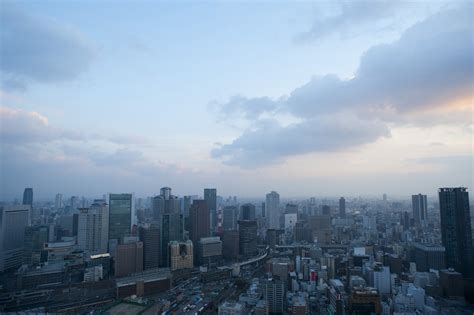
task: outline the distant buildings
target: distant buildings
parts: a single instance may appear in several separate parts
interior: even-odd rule
[[[31,210],[31,203],[29,203],[24,205],[0,206],[0,272],[10,269],[19,267],[23,263],[24,255],[23,251],[24,247],[25,228],[29,226],[31,222],[30,212]],[[26,193],[26,202],[32,202],[32,190],[30,195]]]
[[[172,213],[180,213],[179,200],[177,196],[172,195],[170,187],[164,187],[160,189],[160,195],[154,197],[152,201],[152,205],[153,219],[156,221],[160,221],[162,215]]]
[[[172,241],[169,243],[170,257],[171,264],[170,265],[172,271],[182,269],[193,268],[193,263],[194,265],[193,259],[194,255],[193,254],[193,242],[189,240],[185,242]]]
[[[217,192],[215,188],[208,188],[204,189],[204,199],[207,203],[211,218],[211,228],[213,232],[216,228],[217,226]]]
[[[266,195],[265,212],[267,219],[268,228],[271,229],[280,229],[280,225],[279,218],[280,214],[279,207],[280,201],[280,197],[278,193],[274,191],[273,191]]]
[[[121,243],[124,236],[130,235],[133,222],[134,208],[134,198],[133,194],[126,193],[120,194],[115,194],[111,193],[108,194],[109,214],[109,231],[108,236],[109,240],[116,240],[117,243]]]
[[[59,194],[56,194],[55,201],[55,210],[58,210],[63,208],[62,194],[61,193],[57,193]]]
[[[426,225],[427,217],[427,196],[425,195],[419,194],[417,195],[412,195],[412,202],[413,216],[415,223],[415,225],[419,227],[421,226],[425,226]]]
[[[442,242],[446,250],[446,264],[448,268],[452,268],[466,276],[471,276],[474,272],[474,268],[472,268],[473,258],[472,235],[469,199],[467,189],[462,187],[457,188],[439,188],[439,195]]]

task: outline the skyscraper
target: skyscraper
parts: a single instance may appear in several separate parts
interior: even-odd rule
[[[62,200],[62,195],[63,194],[60,193],[56,194],[55,201],[55,210],[58,210],[62,208],[63,207]]]
[[[211,229],[214,230],[217,226],[217,193],[215,188],[207,188],[205,189],[204,190],[204,199],[207,203],[210,212],[211,218]]]
[[[343,197],[342,196],[339,200],[339,213],[341,217],[345,217],[346,211],[346,207],[345,198]]]
[[[24,257],[23,248],[24,250],[24,244],[25,228],[30,225],[31,220],[30,215],[31,206],[29,205],[0,206],[0,272],[9,269],[18,267],[22,264]]]
[[[93,204],[88,208],[83,208],[79,209],[78,220],[77,242],[78,248],[88,252],[90,254],[96,254],[107,253],[108,239],[108,206],[104,200],[94,200]]]
[[[278,193],[274,191],[272,191],[272,192],[266,195],[266,215],[268,219],[268,228],[271,229],[280,229],[280,224],[279,219],[280,215],[279,210],[280,197]]]
[[[109,236],[108,234],[109,241],[113,240],[117,240],[120,244],[123,237],[131,234],[131,228],[133,223],[134,207],[134,201],[133,194],[126,193],[120,194],[113,194],[108,194],[109,208]]]
[[[169,266],[169,243],[172,241],[182,241],[183,237],[183,215],[179,213],[168,213],[161,215],[160,226],[160,230],[161,250],[160,254],[161,258],[161,266],[165,267]]]
[[[222,226],[224,230],[233,230],[237,228],[237,222],[238,214],[237,207],[235,206],[225,206],[223,210],[222,209],[223,215]]]
[[[417,195],[412,195],[412,202],[413,216],[415,223],[416,226],[423,226],[426,224],[427,216],[427,196],[425,195],[419,194]]]
[[[28,205],[32,206],[33,202],[33,189],[31,188],[25,188],[23,196],[23,205]]]
[[[141,226],[139,229],[139,236],[140,240],[143,244],[143,251],[144,269],[158,268],[160,263],[160,232],[158,224],[152,224],[145,226]]]
[[[193,242],[195,254],[198,248],[198,243],[201,238],[210,236],[210,215],[208,206],[206,200],[194,200],[190,208],[190,224],[189,239]]]
[[[239,251],[241,255],[245,257],[249,257],[257,254],[257,221],[253,220],[238,220],[239,230]]]
[[[439,188],[439,195],[442,243],[446,250],[446,264],[448,268],[452,268],[466,276],[471,276],[474,270],[471,265],[473,261],[472,232],[471,225],[469,199],[467,189],[462,186],[457,188]]]
[[[171,194],[171,188],[167,187],[160,188],[160,195],[154,197],[152,202],[153,220],[159,221],[161,215],[171,213],[179,213],[179,198]]]
[[[241,206],[240,217],[241,220],[255,220],[256,218],[256,213],[255,215],[256,210],[255,205],[254,205],[250,203],[246,203]]]

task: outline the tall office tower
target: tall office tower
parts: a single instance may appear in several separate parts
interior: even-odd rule
[[[195,254],[195,262],[197,260],[199,264],[203,265],[204,264],[209,264],[217,262],[222,258],[222,242],[219,236],[215,237],[205,237],[200,239],[197,245],[198,249],[197,251],[197,259]]]
[[[192,204],[193,200],[193,196],[184,196],[183,199],[183,213],[185,217],[189,217],[189,210]]]
[[[262,284],[263,298],[267,301],[270,314],[283,314],[285,310],[286,290],[286,286],[284,281],[278,280],[265,280]]]
[[[73,195],[70,199],[70,211],[76,211],[79,206],[78,197],[74,196]]]
[[[285,214],[297,214],[298,212],[298,206],[297,204],[287,203],[285,207]]]
[[[141,226],[139,229],[139,236],[140,240],[143,244],[144,258],[144,269],[158,268],[160,263],[160,233],[159,226],[155,222],[146,226]]]
[[[329,205],[323,205],[322,208],[322,214],[325,215],[330,215],[331,213],[331,209]]]
[[[19,267],[22,263],[24,258],[24,244],[25,228],[30,225],[31,219],[30,215],[31,205],[0,206],[0,273],[5,270]]]
[[[400,216],[401,224],[403,228],[404,231],[408,230],[410,225],[410,222],[409,213],[406,211],[402,212],[401,211]]]
[[[115,277],[121,277],[126,276],[131,274],[143,271],[143,243],[138,241],[124,244],[119,244],[117,247],[117,251],[115,259]]]
[[[131,234],[131,228],[133,223],[134,209],[134,195],[129,193],[116,194],[110,193],[108,194],[109,208],[109,234],[108,236],[109,242],[111,241],[115,243],[121,243],[123,237]]]
[[[472,232],[471,227],[469,197],[467,189],[462,186],[457,188],[439,188],[439,195],[440,211],[442,242],[446,250],[446,264],[448,268],[453,268],[465,276],[469,277],[474,273],[474,269],[471,265],[473,261]]]
[[[239,234],[238,230],[228,230],[223,232],[222,243],[223,248],[222,251],[224,258],[233,260],[238,258],[239,252]]]
[[[261,209],[261,215],[264,219],[266,215],[266,206],[265,202],[262,202]]]
[[[170,262],[169,259],[169,243],[172,241],[183,241],[183,216],[179,213],[168,213],[161,215],[160,226],[160,230],[161,250],[160,254],[161,258],[161,267],[168,267]]]
[[[165,214],[174,213],[180,213],[179,201],[178,197],[171,194],[171,188],[167,187],[160,188],[160,195],[154,197],[152,202],[153,220],[159,221],[161,216]]]
[[[412,202],[413,216],[415,223],[416,226],[424,226],[426,225],[427,215],[427,196],[425,195],[419,194],[417,195],[412,195]]]
[[[198,247],[198,243],[201,238],[210,236],[210,212],[206,200],[194,200],[190,208],[190,224],[189,239],[193,242],[195,254],[197,253]]]
[[[38,265],[46,260],[46,257],[42,257],[41,253],[42,253],[45,243],[48,243],[49,239],[49,227],[45,225],[40,226],[28,226],[25,228],[24,245],[24,263],[28,265]]]
[[[56,194],[55,201],[55,210],[58,210],[62,208],[63,207],[62,200],[62,195],[63,194],[60,193]]]
[[[339,211],[340,217],[345,217],[346,213],[346,204],[344,196],[343,198],[342,196],[339,200]]]
[[[170,266],[172,271],[176,270],[192,268],[194,263],[193,260],[194,257],[193,252],[193,245],[192,241],[188,240],[189,241],[183,242],[173,241],[169,243],[170,259]]]
[[[77,242],[78,248],[87,252],[92,255],[106,253],[108,248],[108,206],[105,200],[94,200],[93,204],[88,208],[79,208],[78,221]]]
[[[239,230],[239,251],[241,255],[245,257],[249,257],[257,254],[257,221],[253,220],[238,220]]]
[[[320,244],[327,244],[331,243],[332,236],[331,233],[331,219],[330,215],[320,215],[316,216],[310,216],[310,226],[312,230],[313,238]]]
[[[271,229],[280,229],[280,224],[279,220],[280,214],[279,209],[280,197],[278,193],[274,191],[272,191],[272,192],[266,195],[266,215],[268,219],[268,228]]]
[[[25,188],[23,196],[23,205],[28,205],[32,206],[33,202],[33,189],[31,188]]]
[[[224,230],[233,230],[237,228],[237,225],[238,211],[236,206],[225,206],[223,210],[223,217],[222,226]]]
[[[245,203],[247,204],[243,204],[240,209],[240,219],[243,220],[255,220],[256,218],[256,210],[255,205],[250,203]]]
[[[207,188],[205,189],[204,190],[204,200],[206,200],[210,212],[211,218],[211,229],[214,231],[216,229],[218,221],[217,218],[217,193],[215,188]]]

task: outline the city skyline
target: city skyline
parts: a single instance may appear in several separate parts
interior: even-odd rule
[[[80,195],[99,197],[108,192],[133,192],[138,196],[156,195],[159,187],[168,185],[181,195],[193,195],[208,187],[217,187],[220,196],[233,195],[264,198],[265,194],[273,190],[286,197],[383,195],[408,196],[419,193],[434,197],[439,186],[473,187],[473,135],[472,88],[474,80],[472,6],[470,2],[389,2],[383,1],[352,3],[197,3],[188,5],[167,3],[115,4],[104,2],[95,5],[85,2],[63,3],[15,2],[3,1],[0,10],[2,24],[0,108],[1,126],[1,175],[0,200],[7,202],[20,197],[25,187],[33,187],[36,200],[50,199],[59,192],[65,196]]]

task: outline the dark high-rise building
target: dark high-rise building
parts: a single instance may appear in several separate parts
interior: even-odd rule
[[[49,239],[49,227],[45,225],[40,226],[28,226],[25,228],[24,245],[24,263],[30,265],[38,265],[45,261],[45,257],[42,257],[43,248],[45,243],[48,243]]]
[[[223,215],[222,224],[223,230],[233,230],[237,228],[237,222],[238,214],[237,207],[235,206],[225,206],[223,210]]]
[[[254,205],[250,203],[245,203],[247,204],[243,204],[240,209],[240,219],[243,220],[255,220],[256,218],[256,213],[255,215],[256,210],[255,205]]]
[[[341,217],[345,217],[346,213],[346,204],[344,196],[343,198],[342,196],[339,200],[339,213]]]
[[[472,232],[471,227],[469,199],[467,189],[462,186],[457,188],[440,188],[439,193],[441,228],[442,240],[443,244],[446,249],[446,264],[448,268],[452,268],[466,276],[471,276],[474,270],[471,265],[473,261]]]
[[[204,190],[204,199],[207,203],[210,212],[211,218],[211,229],[214,230],[217,226],[217,192],[215,188],[207,188],[205,189]]]
[[[241,256],[248,257],[257,254],[257,221],[253,220],[238,220],[239,230],[239,250]]]
[[[180,213],[179,198],[171,194],[171,188],[167,187],[160,188],[160,195],[154,197],[152,201],[152,205],[153,219],[159,221],[161,215],[171,213]]]
[[[23,263],[24,257],[24,246],[25,228],[30,225],[30,215],[31,205],[15,205],[13,206],[0,206],[0,272],[10,269],[18,268]]]
[[[201,238],[210,236],[210,214],[208,206],[206,200],[194,200],[190,208],[190,226],[189,237],[193,243],[193,247],[196,254],[199,247],[198,245]]]
[[[122,242],[122,238],[131,234],[131,228],[133,223],[134,201],[133,194],[124,193],[122,194],[112,194],[112,193],[108,195],[109,211],[109,233],[108,237],[109,241],[113,240],[117,240],[118,244]]]
[[[416,226],[423,226],[426,224],[427,216],[427,196],[425,195],[419,194],[417,195],[412,195],[412,202],[413,216],[415,223]]]
[[[331,209],[329,205],[323,205],[322,208],[322,214],[325,215],[330,215],[331,213]]]
[[[121,244],[117,246],[117,251],[115,259],[115,277],[121,277],[126,276],[135,273],[143,271],[143,242],[131,242],[126,244]]]
[[[278,280],[269,280],[263,281],[262,285],[263,297],[267,301],[268,305],[268,309],[270,314],[282,314],[286,311],[285,305],[286,307],[286,285],[284,281]]]
[[[417,271],[423,272],[427,272],[431,269],[441,270],[446,268],[445,259],[445,249],[443,246],[430,244],[415,244],[415,257],[416,267]]]
[[[222,251],[224,258],[229,259],[237,259],[239,254],[239,231],[237,230],[229,230],[223,232],[222,245]]]
[[[165,267],[169,266],[170,262],[169,253],[169,243],[173,241],[183,241],[183,216],[178,213],[168,213],[161,215],[160,225],[161,241],[161,266]]]
[[[23,196],[23,205],[28,205],[32,206],[33,202],[33,189],[31,188],[25,188]]]
[[[410,222],[409,213],[406,211],[400,213],[400,222],[402,226],[404,231],[408,230],[410,225]]]
[[[143,244],[143,255],[144,269],[158,268],[160,263],[160,232],[159,227],[155,222],[147,226],[141,226],[139,229],[139,236],[140,240]]]

